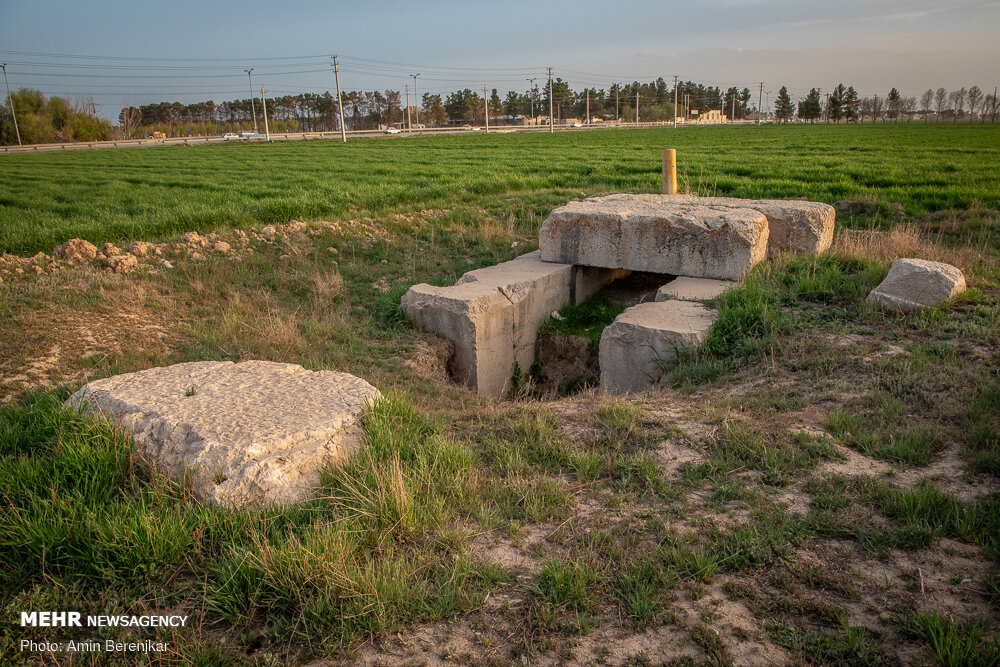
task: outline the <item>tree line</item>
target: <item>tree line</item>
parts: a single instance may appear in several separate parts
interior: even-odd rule
[[[159,131],[171,136],[203,136],[262,127],[264,111],[260,99],[239,99],[217,103],[211,100],[193,103],[163,102],[136,106],[124,101],[116,125],[99,118],[92,99],[84,97],[72,102],[61,97],[46,98],[39,90],[23,88],[12,95],[23,143],[86,141],[142,136]],[[726,90],[691,81],[678,81],[676,90],[661,77],[652,82],[615,83],[606,88],[573,89],[563,78],[552,79],[551,105],[554,122],[563,123],[570,119],[633,122],[637,116],[644,122],[671,120],[676,112],[681,117],[693,117],[717,109],[733,120],[756,119],[761,115],[748,88],[731,87]],[[502,124],[530,118],[547,120],[550,108],[548,83],[542,81],[525,92],[509,91],[502,99],[497,89],[479,91],[468,88],[446,94],[426,93],[408,104],[399,90],[346,91],[342,94],[345,126],[349,130],[376,130],[390,125],[403,126],[417,123],[430,126],[484,124],[488,112],[491,123]],[[819,88],[812,88],[806,96],[793,102],[786,86],[781,87],[775,100],[773,118],[782,123],[796,118],[808,122],[865,122],[911,120],[918,115],[925,121],[997,120],[998,110],[997,94],[986,94],[977,86],[950,91],[929,89],[918,98],[904,96],[894,87],[886,96],[861,97],[853,87],[839,84],[824,96]],[[340,130],[337,98],[328,91],[266,98],[266,111],[270,129],[275,132]],[[16,138],[9,106],[4,105],[0,119],[0,144],[15,144]]]
[[[977,86],[948,91],[944,88],[926,90],[919,98],[903,96],[897,88],[892,88],[886,96],[873,95],[869,97],[860,97],[854,88],[841,83],[823,98],[820,89],[814,88],[796,104],[792,102],[786,86],[782,86],[775,101],[774,118],[780,122],[788,122],[794,117],[810,122],[822,121],[835,123],[846,122],[908,121],[919,115],[924,122],[960,121],[965,120],[996,121],[1000,107],[996,93],[986,94]]]

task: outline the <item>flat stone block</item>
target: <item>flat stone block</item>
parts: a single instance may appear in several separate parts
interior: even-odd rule
[[[696,348],[705,338],[718,316],[715,310],[700,303],[677,300],[660,302],[645,302],[629,308],[620,315],[603,332],[600,343],[599,354],[602,387],[608,392],[614,394],[642,391],[656,384],[675,365],[679,352]]]
[[[515,362],[526,372],[533,364],[538,330],[551,312],[572,301],[576,278],[576,268],[568,264],[542,262],[537,251],[498,265],[468,272],[452,287],[436,287],[425,284],[414,285],[402,298],[401,306],[410,320],[423,329],[436,333],[454,342],[455,353],[449,368],[452,376],[485,396],[501,397],[509,388]]]
[[[958,268],[948,264],[919,259],[905,258],[894,261],[886,277],[867,297],[868,301],[890,309],[908,312],[943,303],[966,290],[964,274]]]
[[[132,435],[140,454],[177,481],[189,480],[194,494],[208,504],[242,505],[261,503],[289,503],[307,499],[320,485],[320,469],[344,459],[361,445],[363,438],[360,420],[366,404],[380,396],[380,392],[366,381],[346,373],[330,371],[313,372],[296,365],[262,361],[183,363],[89,382],[66,401],[70,407],[107,416]]]
[[[675,299],[686,301],[707,301],[715,298],[735,285],[734,281],[720,280],[680,276],[659,288],[655,297],[655,302],[660,302]]]
[[[642,195],[618,194],[608,198],[629,198],[640,197],[651,202],[666,204],[721,206],[733,208],[748,208],[759,211],[767,218],[769,227],[768,246],[768,256],[774,256],[783,251],[806,253],[819,253],[829,248],[833,239],[836,214],[834,207],[824,203],[796,200],[759,200],[723,197],[703,197],[688,195]]]
[[[573,202],[553,210],[540,229],[539,241],[542,260],[586,266],[721,279],[738,279],[766,255],[768,232],[767,218],[758,211],[750,209],[680,204],[665,204],[657,198],[651,199],[644,195],[614,195]]]

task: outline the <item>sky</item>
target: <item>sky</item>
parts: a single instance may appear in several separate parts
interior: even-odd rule
[[[0,62],[5,62],[11,88],[34,87],[49,95],[94,97],[102,116],[116,119],[124,98],[135,104],[172,100],[186,102],[247,98],[250,82],[244,70],[252,67],[254,94],[263,86],[269,96],[335,90],[329,56],[338,54],[342,90],[403,89],[416,81],[417,93],[444,93],[464,88],[526,91],[531,77],[543,86],[548,66],[575,90],[673,76],[715,86],[769,90],[769,101],[783,84],[796,100],[814,86],[828,92],[840,82],[854,86],[861,95],[885,94],[893,87],[918,98],[926,88],[977,86],[991,93],[1000,78],[1000,0],[697,0],[649,2],[618,0],[558,2],[513,0],[486,3],[433,0],[376,3],[328,1],[242,2],[176,0],[147,8],[148,3],[105,0],[63,1],[0,0]]]

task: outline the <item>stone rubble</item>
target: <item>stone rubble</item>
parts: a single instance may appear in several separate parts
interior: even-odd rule
[[[659,302],[674,299],[689,301],[710,301],[736,285],[733,281],[696,278],[680,276],[659,288],[655,296],[655,301]]]

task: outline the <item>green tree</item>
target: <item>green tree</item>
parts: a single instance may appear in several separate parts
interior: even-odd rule
[[[889,93],[886,99],[886,114],[890,119],[895,120],[899,117],[901,111],[902,99],[900,92],[894,87]]]
[[[798,103],[798,115],[801,119],[813,122],[821,117],[822,113],[821,97],[819,89],[812,88],[807,96]]]
[[[844,114],[848,122],[856,122],[859,117],[859,112],[860,100],[857,92],[851,85],[844,93],[842,100]]]
[[[841,82],[833,91],[827,101],[827,119],[838,124],[844,115],[844,98],[846,95],[846,87]]]
[[[777,98],[775,104],[775,115],[779,122],[786,122],[792,118],[795,113],[795,107],[791,100],[786,86],[782,86],[778,92]]]

